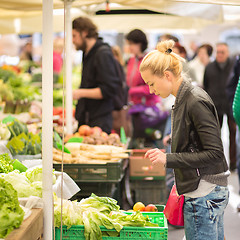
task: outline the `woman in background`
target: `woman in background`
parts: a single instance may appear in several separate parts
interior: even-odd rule
[[[129,47],[129,51],[132,56],[128,61],[127,66],[127,72],[126,74],[127,84],[129,88],[129,102],[130,108],[129,112],[132,118],[132,124],[133,128],[132,139],[133,148],[141,148],[142,142],[146,136],[145,133],[145,127],[142,123],[140,117],[141,112],[145,106],[152,106],[156,105],[156,103],[160,102],[160,98],[149,92],[149,87],[145,83],[140,74],[139,69],[140,64],[142,60],[145,55],[145,51],[148,45],[148,41],[145,33],[139,29],[135,29],[130,31],[126,36],[127,43]]]

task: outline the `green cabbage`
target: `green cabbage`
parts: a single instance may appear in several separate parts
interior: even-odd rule
[[[73,225],[83,225],[82,214],[81,209],[76,201],[72,201],[63,199],[62,217],[63,225],[67,226],[69,228]],[[56,227],[60,227],[61,225],[61,199],[54,195],[54,224]]]
[[[36,181],[38,181],[42,182],[42,167],[36,167],[28,169],[25,173],[25,175],[31,183],[32,183]],[[54,169],[53,171],[53,176],[52,181],[53,179],[53,184],[57,183],[56,182],[56,178],[54,174]]]
[[[24,213],[23,209],[20,206],[18,200],[17,192],[10,183],[9,183],[2,178],[0,178],[0,210],[1,208],[0,215],[0,238],[4,238],[14,229],[19,227],[23,221]]]
[[[42,183],[37,183],[35,182],[31,183],[25,175],[25,173],[21,173],[17,170],[14,170],[14,171],[7,174],[1,174],[0,177],[4,178],[7,182],[11,183],[14,188],[18,193],[18,197],[26,197],[33,196],[42,197]]]
[[[130,215],[125,213],[121,211],[114,211],[116,212],[111,212],[111,219],[116,221],[122,225],[125,226],[143,227],[147,226],[152,227],[158,227],[158,224],[152,223],[151,223],[149,218],[147,215],[146,217],[142,215],[142,213],[138,211],[134,212],[131,214]]]
[[[115,199],[108,197],[99,197],[92,193],[90,197],[85,199],[82,199],[80,202],[81,207],[83,208],[87,208],[90,206],[94,208],[98,209],[98,211],[109,214],[112,211],[117,211],[121,208],[119,207],[121,206],[117,205],[117,201]]]

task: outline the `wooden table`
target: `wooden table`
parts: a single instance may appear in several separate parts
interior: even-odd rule
[[[22,222],[20,228],[14,230],[4,239],[7,240],[36,240],[41,239],[41,237],[43,233],[43,209],[37,208],[33,209],[31,209],[32,212],[30,216]]]

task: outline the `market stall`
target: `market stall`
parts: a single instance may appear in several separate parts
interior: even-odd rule
[[[49,227],[50,231],[46,231],[45,234],[46,239],[51,239],[52,225],[51,221],[52,219],[52,200],[51,177],[50,178],[47,177],[51,176],[52,170],[52,162],[46,160],[53,159],[52,154],[52,145],[53,140],[52,136],[52,115],[47,113],[52,112],[52,74],[52,49],[51,44],[47,44],[52,41],[52,10],[51,1],[48,6],[46,1],[44,1],[43,12],[43,44],[44,48],[43,61],[43,106],[44,104],[43,111],[43,140],[43,155],[42,157],[44,161],[43,175],[46,176],[43,186],[44,192],[43,192],[45,204],[44,203],[45,218],[48,214],[48,217],[44,219],[44,224]],[[131,230],[127,229],[125,234],[129,236],[135,233],[138,237],[140,230],[149,235],[159,234],[160,232],[164,232],[164,238],[160,239],[166,239],[166,225],[163,225],[164,229],[157,228],[155,233],[148,229],[145,231],[141,229],[137,229]],[[28,6],[28,9],[35,9],[42,6],[42,2],[37,1],[38,5],[34,5],[34,2]],[[26,5],[20,3],[19,9],[26,10],[28,4],[33,1],[23,1]],[[102,1],[82,1],[82,4],[86,4],[86,5],[98,2],[104,2]],[[149,6],[150,2],[146,4],[144,1],[139,1],[139,6]],[[17,1],[8,1],[12,6],[12,8],[16,8]],[[55,6],[62,6],[62,3],[58,2]],[[161,222],[165,224],[164,216],[163,215]],[[151,218],[153,219],[159,219],[160,214],[156,217]],[[232,4],[239,4],[235,1],[231,1]],[[1,1],[1,4],[8,4],[4,1]],[[131,5],[131,0],[127,4]],[[152,9],[157,9],[153,5]],[[68,234],[66,229],[63,231]],[[78,232],[80,229],[74,229]],[[5,5],[0,5],[2,8]],[[90,166],[85,166],[88,168]],[[73,229],[69,231],[70,233]],[[150,1],[155,2],[157,1]]]

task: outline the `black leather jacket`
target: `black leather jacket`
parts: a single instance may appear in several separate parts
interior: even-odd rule
[[[198,87],[193,87],[190,82],[184,80],[179,88],[175,103],[172,110],[172,145],[171,147],[172,153],[167,154],[167,160],[166,167],[174,169],[176,185],[179,194],[182,194],[196,190],[200,180],[205,175],[212,175],[222,173],[228,170],[228,168],[224,154],[220,133],[220,128],[216,109],[211,99],[204,90]]]

